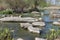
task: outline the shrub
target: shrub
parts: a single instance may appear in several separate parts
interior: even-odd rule
[[[7,10],[0,11],[0,14],[12,14],[13,12],[13,10],[11,9],[5,9]]]

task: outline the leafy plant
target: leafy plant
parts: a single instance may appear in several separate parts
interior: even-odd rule
[[[0,14],[12,14],[14,12],[10,9],[5,9],[7,10],[0,11]]]
[[[3,28],[5,29],[0,30],[0,40],[12,40],[12,38],[10,30],[7,28]]]
[[[57,38],[59,33],[57,30],[53,29],[52,29],[48,32],[47,36],[47,40],[53,40]]]

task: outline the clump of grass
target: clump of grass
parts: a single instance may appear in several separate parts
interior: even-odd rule
[[[1,29],[0,32],[0,40],[13,40],[11,34],[10,30],[7,28],[3,28],[5,29]]]

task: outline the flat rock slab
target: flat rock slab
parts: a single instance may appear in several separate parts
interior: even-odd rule
[[[21,17],[23,18],[19,17],[4,17],[6,18],[1,18],[0,21],[21,21],[26,22],[30,22],[39,21],[35,18],[29,17]]]
[[[18,38],[17,40],[24,40],[22,38]]]
[[[43,22],[33,22],[32,25],[37,26],[45,26],[45,23]]]
[[[36,37],[35,40],[48,40],[46,39],[40,38]]]

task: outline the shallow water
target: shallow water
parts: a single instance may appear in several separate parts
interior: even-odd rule
[[[49,31],[49,29],[53,28],[57,30],[58,30],[58,27],[60,26],[54,26],[52,23],[52,22],[58,20],[56,19],[52,20],[49,16],[48,12],[47,11],[46,15],[42,16],[43,19],[46,25],[42,31],[42,32],[41,36],[40,34],[30,33],[29,31],[22,28],[21,28],[19,23],[17,22],[18,23],[13,22],[15,23],[11,22],[7,23],[5,22],[1,22],[0,25],[2,28],[8,27],[10,30],[14,30],[14,32],[12,32],[14,40],[15,39],[16,40],[18,38],[22,38],[26,40],[34,40],[36,36],[37,37],[41,37],[42,35],[42,37],[46,35],[45,34]],[[44,11],[44,13],[45,13],[45,12]]]
[[[14,40],[15,39],[16,40],[18,38],[22,38],[26,40],[34,40],[34,38],[39,36],[39,34],[30,33],[29,31],[22,28],[21,28],[19,23],[8,23],[4,22],[6,23],[0,23],[1,28],[6,28],[6,27],[10,29],[10,30],[14,30],[14,32],[12,32]]]
[[[47,34],[49,30],[53,28],[53,29],[58,30],[60,27],[60,26],[57,26],[52,24],[53,22],[58,20],[59,19],[60,19],[60,18],[55,18],[51,18],[48,11],[45,11],[44,14],[46,15],[42,16],[42,17],[46,25],[44,29],[41,31],[43,31],[42,36],[43,37]]]

